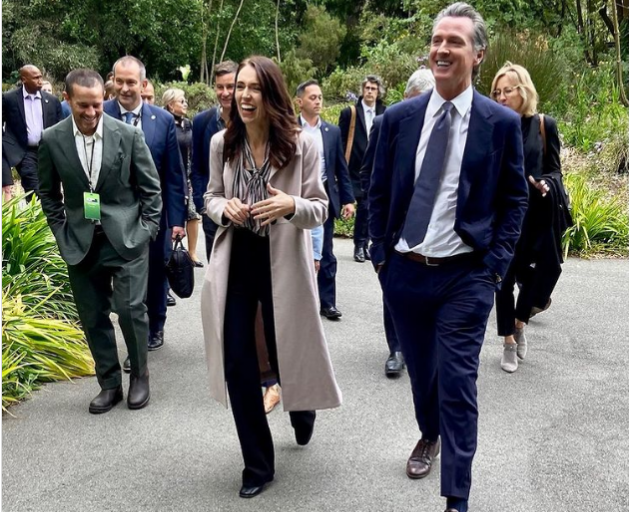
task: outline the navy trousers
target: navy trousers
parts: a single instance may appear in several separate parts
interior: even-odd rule
[[[441,436],[441,492],[443,496],[469,499],[472,463],[477,443],[477,421],[478,417],[476,380],[478,375],[479,355],[483,341],[488,317],[493,304],[495,284],[492,272],[475,257],[438,266],[427,266],[394,252],[378,275],[383,286],[385,299],[391,313],[408,369],[412,388],[416,418],[423,437],[432,441]]]
[[[160,227],[156,239],[150,242],[149,249],[149,270],[147,296],[146,304],[148,311],[150,335],[154,334],[159,331],[163,331],[166,320],[168,283],[167,281],[166,268],[172,250],[171,229],[167,227],[166,216],[164,213],[161,218]]]
[[[368,242],[368,202],[366,198],[357,199],[357,207],[356,212],[353,238],[355,247],[367,248]]]
[[[324,230],[322,254],[322,258],[320,262],[320,269],[317,275],[321,308],[327,308],[332,306],[336,306],[336,282],[337,260],[333,253],[334,223],[335,219],[329,212],[329,216],[327,220],[324,224]]]

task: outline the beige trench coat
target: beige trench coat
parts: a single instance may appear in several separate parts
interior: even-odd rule
[[[270,227],[270,242],[272,291],[278,361],[282,392],[282,401],[285,411],[296,411],[332,408],[341,405],[341,393],[336,382],[319,313],[319,303],[310,229],[323,224],[327,217],[328,201],[320,176],[319,154],[311,137],[302,132],[298,137],[296,154],[290,164],[281,171],[272,168],[269,181],[272,186],[294,197],[296,210],[290,221],[283,218]],[[234,227],[223,218],[226,202],[233,197],[233,170],[229,163],[223,163],[224,131],[215,135],[211,140],[210,161],[211,177],[204,197],[207,214],[219,226],[216,235],[202,290],[201,309],[209,375],[211,396],[227,407],[227,395],[224,371],[224,320],[232,239]]]

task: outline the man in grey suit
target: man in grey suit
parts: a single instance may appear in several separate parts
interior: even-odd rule
[[[89,411],[95,414],[107,412],[123,398],[121,370],[117,350],[114,330],[110,317],[113,303],[131,360],[131,373],[127,407],[137,410],[147,405],[150,397],[147,358],[148,317],[145,302],[147,289],[149,242],[158,232],[162,206],[159,176],[141,130],[103,115],[103,79],[93,70],[79,69],[69,73],[66,79],[66,90],[73,115],[44,132],[39,149],[39,175],[41,203],[62,255],[68,265],[69,277],[80,319],[95,362],[97,378],[102,390],[90,404]]]

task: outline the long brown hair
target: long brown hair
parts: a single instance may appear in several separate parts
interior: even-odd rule
[[[261,89],[263,104],[270,123],[269,132],[269,143],[270,147],[269,156],[272,166],[280,170],[288,165],[295,154],[297,146],[296,141],[299,127],[293,105],[280,69],[271,59],[261,56],[253,56],[241,61],[236,76],[236,81],[241,70],[248,65],[253,67],[256,72]],[[230,121],[224,137],[224,149],[225,161],[233,161],[241,153],[246,134],[246,128],[238,112],[235,93],[232,100],[232,107],[230,113]]]

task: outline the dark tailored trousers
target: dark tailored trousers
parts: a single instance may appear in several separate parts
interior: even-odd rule
[[[208,214],[202,214],[202,224],[205,236],[205,241],[207,260],[209,263],[211,255],[213,243],[218,227],[219,226],[206,215]]]
[[[327,308],[332,306],[336,306],[336,284],[337,260],[333,252],[334,225],[335,221],[334,216],[329,212],[328,218],[324,224],[324,228],[322,254],[322,258],[320,262],[320,269],[317,275],[320,304],[321,308]]]
[[[38,151],[37,146],[33,148],[29,147],[26,152],[22,161],[16,165],[16,169],[21,179],[21,184],[26,193],[33,191],[38,195],[39,189],[37,170],[38,162]]]
[[[166,267],[172,250],[171,229],[167,227],[166,216],[163,212],[160,223],[160,227],[156,239],[150,242],[149,247],[149,263],[148,286],[146,305],[148,309],[149,325],[150,334],[154,334],[159,331],[163,331],[166,320],[167,312],[167,294],[169,289],[166,271]]]
[[[534,269],[530,268],[516,253],[502,282],[501,289],[496,292],[496,310],[498,335],[503,337],[513,335],[515,331],[515,318],[528,324],[531,309],[535,301],[535,290],[533,284],[533,275]],[[517,300],[515,302],[514,291],[517,278],[517,274],[520,284],[520,289]]]
[[[103,232],[95,235],[86,257],[77,265],[68,265],[69,279],[80,319],[95,363],[96,375],[102,389],[113,389],[121,384],[121,371],[115,337],[115,331],[109,316],[113,306],[118,315],[118,320],[127,348],[130,359],[132,374],[143,375],[147,368],[147,350],[148,320],[145,302],[147,290],[148,268],[148,245],[139,258],[129,261],[120,257]]]
[[[390,354],[401,351],[400,344],[398,337],[396,333],[393,319],[385,300],[383,296],[383,313],[385,334]]]
[[[367,248],[368,242],[368,202],[366,198],[357,199],[357,207],[356,212],[353,238],[355,247],[360,247]]]
[[[441,495],[468,499],[471,482],[471,468],[477,442],[477,421],[478,417],[476,384],[480,353],[488,317],[493,304],[494,280],[491,272],[475,257],[438,266],[426,266],[394,252],[379,274],[383,286],[385,299],[392,315],[410,377],[417,422],[424,438],[431,440],[441,437]]]
[[[269,237],[260,237],[245,229],[236,229],[234,235],[231,255],[224,327],[224,341],[225,373],[230,401],[245,465],[243,472],[243,485],[256,487],[272,480],[275,472],[273,441],[264,409],[259,365],[256,347],[255,323],[258,304],[261,303],[265,337],[270,365],[281,381],[278,366],[273,310]],[[315,420],[315,411],[290,412],[291,423],[295,430],[311,428]]]

